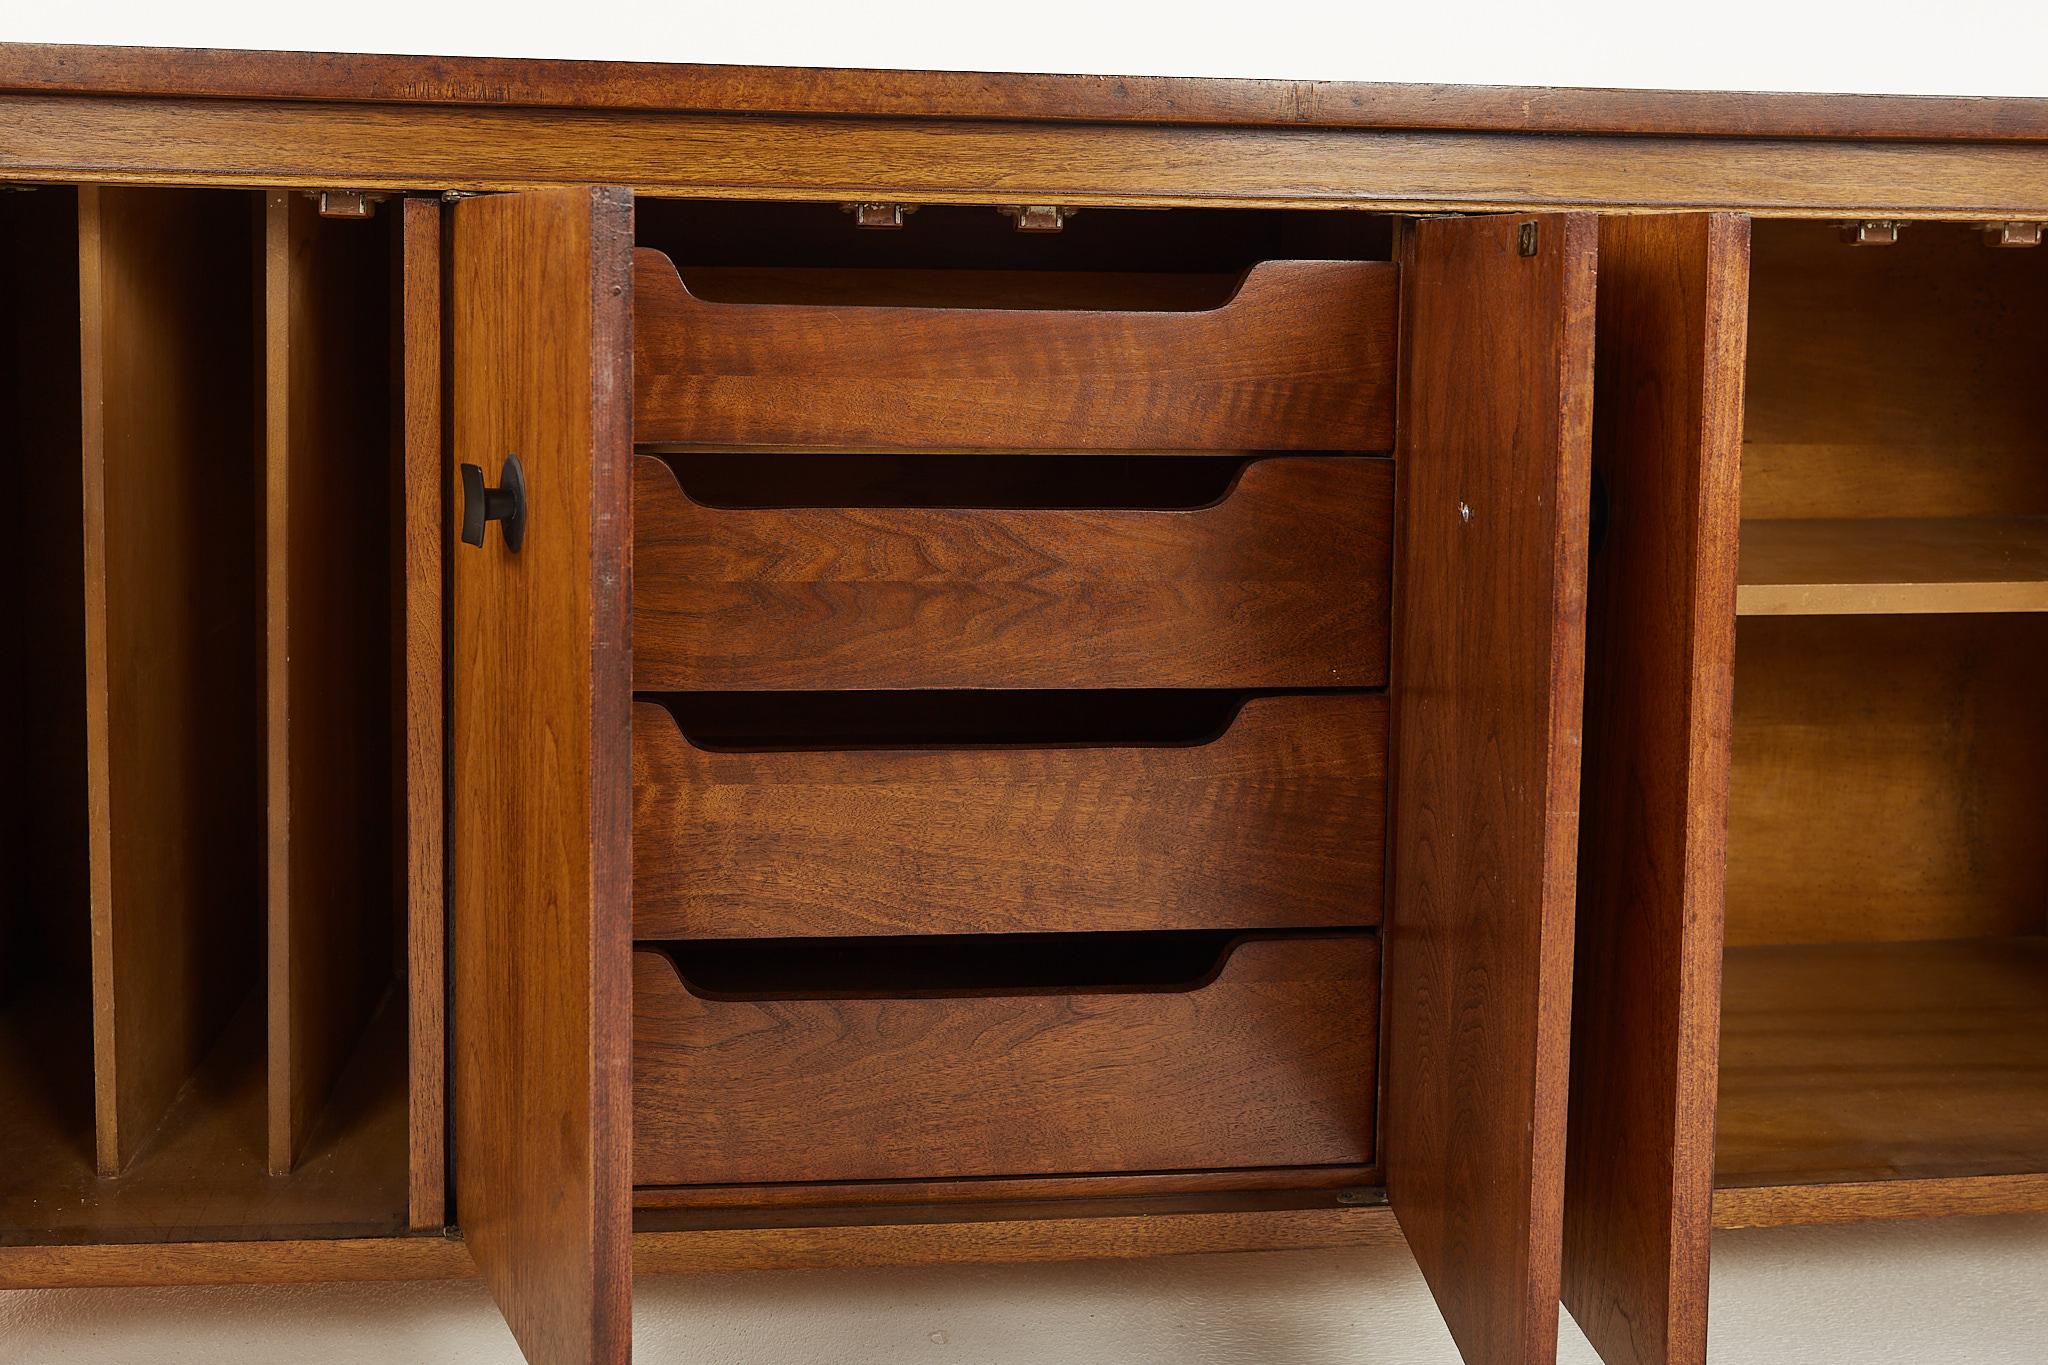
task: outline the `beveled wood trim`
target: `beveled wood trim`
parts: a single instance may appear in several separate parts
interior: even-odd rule
[[[474,1278],[478,1271],[464,1243],[451,1237],[425,1235],[408,1237],[0,1247],[0,1290],[177,1285],[265,1284],[343,1281],[407,1281]]]
[[[1735,1228],[2023,1213],[2048,1213],[2048,1173],[1913,1180],[1906,1179],[1803,1185],[1725,1188],[1714,1191],[1713,1227]]]
[[[1023,1216],[1013,1209],[949,1220],[873,1225],[722,1227],[636,1232],[631,1241],[635,1274],[672,1274],[761,1269],[1102,1260],[1213,1252],[1399,1245],[1400,1232],[1386,1207],[1230,1207],[1112,1212],[1101,1202],[1050,1218]],[[0,1247],[0,1289],[449,1280],[476,1278],[477,1268],[464,1242],[454,1237],[415,1236],[390,1238],[113,1245]]]
[[[1747,137],[2048,141],[2048,99],[1567,88],[1296,80],[915,71],[9,43],[0,45],[0,91],[350,101],[375,103],[1091,122]]]
[[[0,94],[0,180],[496,191],[596,183],[626,185],[643,194],[779,200],[887,199],[978,204],[1042,201],[1078,206],[1352,207],[1424,211],[1554,208],[1743,210],[1785,217],[2014,218],[2048,215],[2048,155],[2026,144],[1835,141],[1129,125],[1037,126],[1017,122],[905,121],[603,111]]]

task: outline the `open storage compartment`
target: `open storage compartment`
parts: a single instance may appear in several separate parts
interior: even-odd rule
[[[30,645],[7,683],[26,716],[8,833],[26,874],[10,891],[0,963],[31,1024],[8,1012],[7,1064],[0,1071],[0,1152],[12,1173],[0,1211],[0,1241],[15,1244],[363,1236],[441,1224],[438,1043],[409,1024],[409,987],[440,995],[438,940],[422,962],[409,949],[411,854],[439,837],[438,789],[418,791],[406,750],[425,691],[412,688],[394,575],[408,466],[394,385],[402,231],[394,214],[364,222],[324,218],[302,195],[89,186],[2,196],[7,257],[10,444],[21,439],[29,533],[13,539]]]
[[[1753,1220],[2048,1207],[2048,738],[2040,701],[2048,638],[2048,390],[2039,380],[2038,320],[2048,303],[2048,252],[2000,246],[1999,231],[1968,224],[1906,223],[1890,245],[1847,245],[1831,224],[1759,223],[1755,233],[1732,742],[1717,1182]]]
[[[1374,1178],[1378,948],[1384,862],[1396,271],[1387,219],[1346,213],[1084,210],[1034,233],[989,208],[922,206],[886,230],[861,229],[840,206],[641,201],[636,222],[634,624],[635,1175],[642,1207],[860,1202],[997,1184],[1011,1194],[1210,1190],[1368,1183]],[[722,990],[705,974],[738,951],[769,965],[759,992]],[[1038,984],[987,978],[987,966],[1057,963]],[[828,1091],[835,1117],[792,1141]],[[708,1087],[731,1098],[714,1113],[688,1099]],[[827,992],[808,965],[832,964],[844,979]],[[1247,930],[1313,935],[1234,942]],[[1199,967],[1170,975],[1198,939]]]

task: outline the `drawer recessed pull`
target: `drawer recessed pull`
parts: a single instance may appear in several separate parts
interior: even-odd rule
[[[522,548],[527,505],[522,469],[516,453],[507,457],[502,473],[500,487],[486,488],[482,468],[473,464],[461,465],[463,489],[463,521],[461,537],[465,544],[483,546],[486,522],[500,521],[507,548],[515,554]]]

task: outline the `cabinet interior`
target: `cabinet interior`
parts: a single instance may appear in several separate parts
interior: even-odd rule
[[[24,584],[23,647],[6,664],[9,740],[8,883],[0,939],[0,1240],[21,1244],[368,1235],[406,1229],[411,1166],[427,1159],[410,1137],[407,989],[441,989],[409,973],[402,852],[411,838],[397,758],[405,702],[394,651],[393,218],[325,219],[302,196],[219,190],[84,186],[0,194],[0,285],[9,468],[22,470],[27,514],[8,543],[10,581]]]
[[[1847,245],[1832,224],[1758,221],[1754,227],[1731,772],[1717,1180],[1724,1188],[1896,1182],[1895,1208],[1909,1205],[1918,1181],[1977,1181],[1994,1202],[2003,1177],[2048,1174],[2048,847],[2039,817],[2048,804],[2048,733],[2038,700],[2048,640],[2048,395],[2038,376],[2037,321],[2048,300],[2048,252],[1994,246],[1974,224],[1908,223],[1893,246]]]
[[[1007,839],[1027,840],[1031,812],[1054,800],[1087,806],[1151,771],[1141,754],[1219,746],[1259,699],[1301,696],[1302,688],[1018,682],[1014,669],[935,683],[924,677],[833,687],[755,672],[735,686],[674,688],[648,678],[654,635],[636,626],[636,690],[641,703],[659,703],[689,751],[726,756],[696,782],[737,802],[771,782],[839,784],[858,767],[853,750],[930,757],[873,773],[876,821],[915,809],[916,784],[935,782],[924,818],[985,860],[950,865],[927,852],[938,887],[899,868],[887,909],[842,905],[815,925],[785,921],[780,936],[721,938],[731,927],[676,933],[692,897],[684,859],[661,862],[661,896],[636,894],[641,981],[661,988],[638,1007],[695,1021],[694,1005],[665,1003],[677,985],[708,1009],[785,1008],[791,1021],[845,1000],[847,1028],[869,1008],[902,1010],[895,1030],[946,1029],[949,1008],[964,1022],[1014,996],[1019,1011],[1066,1008],[1085,1019],[1110,992],[1197,994],[1221,972],[1242,932],[1265,924],[1245,906],[1241,921],[1182,928],[1169,907],[1124,906],[1110,931],[1107,918],[1053,902],[1058,876],[1016,890],[1037,845],[979,849],[972,828],[1008,821]],[[889,370],[889,330],[868,325],[890,308],[1076,311],[1073,355],[1083,355],[1097,318],[1124,312],[1190,314],[1227,308],[1255,267],[1271,261],[1389,261],[1393,220],[1359,212],[1082,209],[1051,232],[1020,232],[1011,217],[987,207],[922,205],[891,229],[861,229],[840,204],[639,199],[635,243],[667,258],[694,304],[830,307],[832,329],[874,338],[879,368]],[[896,533],[936,554],[952,513],[1130,512],[1201,515],[1226,507],[1256,464],[1288,450],[1199,446],[1071,449],[1007,437],[996,417],[971,440],[790,444],[648,437],[643,413],[637,451],[665,464],[688,507],[690,544],[758,523],[777,542],[834,534],[829,517],[867,518],[858,544],[879,547]],[[962,1182],[906,1158],[883,1180],[801,1178],[802,1154],[729,1163],[743,1182],[676,1186],[645,1171],[693,1168],[667,1151],[636,1159],[641,1227],[670,1226],[681,1212],[719,1207],[862,1205],[884,1200],[1075,1195],[1095,1180],[1132,1194],[1376,1183],[1377,1166],[1359,1163],[1286,1171],[1174,1169],[1119,1174],[1110,1150],[1058,1171],[996,1166]],[[729,835],[727,798],[713,795],[702,818],[736,843],[721,865],[786,855],[792,833]],[[677,1046],[637,1053],[636,1076],[711,1075],[734,1060]],[[990,516],[960,543],[1030,534],[1028,520]],[[637,1129],[679,1120],[636,1084]],[[726,1148],[693,1130],[677,1139],[719,1170]],[[665,787],[637,767],[656,726],[636,722],[636,793]],[[636,612],[651,597],[657,564],[644,550],[636,565]],[[793,819],[822,828],[829,799],[819,784]],[[985,809],[963,794],[973,782],[1018,783]],[[812,875],[863,883],[822,845]],[[735,312],[713,320],[770,331],[772,315]],[[823,514],[785,525],[741,518],[783,510]],[[636,331],[642,392],[651,372],[649,329]],[[636,877],[651,877],[652,840],[636,835]],[[847,937],[847,919],[899,926],[877,936]],[[986,1145],[963,1102],[962,1152]],[[1130,351],[1114,363],[1137,376],[1158,356]],[[1007,932],[954,933],[976,915]],[[1009,379],[975,379],[1000,404]],[[642,507],[636,537],[663,535]],[[1139,553],[1164,552],[1150,534],[1132,538]],[[1321,928],[1372,936],[1350,918]],[[773,343],[763,342],[761,374],[774,368]],[[1174,787],[1155,785],[1148,801],[1171,801]],[[1384,446],[1315,454],[1384,455]],[[1052,1145],[1072,1145],[1090,1130],[1079,1126]],[[1061,758],[1085,750],[1112,751],[1101,759]],[[878,633],[873,652],[900,647]],[[1099,535],[1126,534],[1112,518]]]

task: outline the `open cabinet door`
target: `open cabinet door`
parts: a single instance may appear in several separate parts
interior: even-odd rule
[[[454,484],[448,504],[460,518],[466,507],[461,465],[473,465],[500,491],[513,455],[523,476],[523,523],[508,517],[480,527],[483,542],[454,545],[452,752],[454,1169],[457,1219],[480,1270],[532,1365],[610,1365],[630,1358],[630,324],[631,197],[623,191],[581,189],[469,198],[453,209],[450,334]],[[501,491],[489,510],[509,513],[515,500]]]
[[[1396,771],[1386,952],[1385,1176],[1390,1201],[1458,1346],[1471,1365],[1548,1365],[1556,1350],[1581,715],[1597,222],[1590,214],[1426,219],[1411,225],[1403,249],[1403,344],[1393,690]]]
[[[1601,224],[1594,462],[1608,507],[1603,542],[1590,567],[1586,724],[1567,1181],[1564,1300],[1608,1365],[1699,1365],[1705,1354],[1738,532],[1749,225],[1739,214],[1613,216]]]

